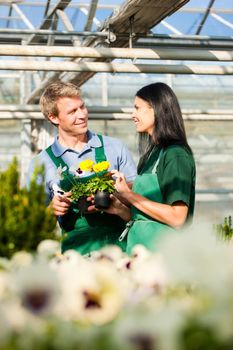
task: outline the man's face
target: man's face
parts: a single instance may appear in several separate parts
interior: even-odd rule
[[[58,112],[58,116],[50,116],[50,121],[57,125],[60,130],[73,135],[81,135],[87,133],[88,112],[83,100],[79,97],[63,97],[58,100],[57,104]]]

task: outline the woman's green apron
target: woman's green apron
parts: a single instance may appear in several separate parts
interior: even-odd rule
[[[127,224],[128,228],[123,234],[120,239],[124,239],[124,236],[127,232],[127,253],[131,253],[133,247],[137,244],[142,244],[150,250],[156,250],[156,245],[160,238],[162,236],[167,232],[174,232],[174,229],[158,221],[154,220],[149,216],[132,206],[131,210],[132,216],[132,220]],[[163,199],[158,180],[157,171],[158,164],[164,150],[161,150],[158,158],[153,168],[151,173],[143,173],[138,175],[134,181],[132,190],[137,193],[151,200],[159,203],[163,203]]]
[[[83,254],[87,254],[94,250],[98,250],[104,246],[110,244],[119,245],[124,251],[126,247],[126,243],[124,240],[120,242],[118,238],[125,225],[124,221],[119,218],[119,217],[105,213],[93,213],[81,215],[79,211],[75,206],[76,205],[72,203],[70,208],[67,214],[63,216],[60,216],[58,220],[62,230],[62,252],[63,252],[69,249],[74,249]],[[95,157],[96,163],[106,160],[103,144],[103,140],[101,135],[98,135],[102,146],[95,148]],[[57,157],[54,155],[50,146],[46,150],[48,154],[56,166],[68,167],[61,157]],[[68,180],[66,175],[66,179],[60,182],[61,188],[65,191],[69,191],[71,188],[71,181]]]

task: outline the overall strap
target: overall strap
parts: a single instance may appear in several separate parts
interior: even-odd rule
[[[59,166],[66,167],[68,168],[67,165],[61,157],[56,157],[53,152],[52,149],[52,148],[50,145],[46,150],[47,153],[58,169]]]
[[[96,163],[100,162],[105,161],[107,160],[104,150],[103,139],[102,135],[97,135],[101,143],[101,146],[96,148],[95,149],[95,157]]]
[[[104,150],[103,142],[103,138],[102,135],[97,135],[101,143],[101,146],[96,148],[95,149],[95,157],[96,163],[100,162],[108,160],[107,159]],[[61,157],[56,157],[53,152],[51,146],[49,146],[46,150],[47,153],[58,169],[59,166],[65,167],[66,166],[68,168],[67,164],[64,161]]]
[[[159,164],[160,159],[163,153],[163,149],[161,149],[157,160],[152,170],[152,174],[158,173],[157,172],[157,168]]]

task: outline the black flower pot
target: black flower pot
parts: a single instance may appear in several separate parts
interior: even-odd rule
[[[97,191],[94,196],[94,204],[96,208],[101,209],[106,209],[110,206],[111,202],[110,194],[106,192],[102,191]]]
[[[79,201],[76,201],[76,207],[80,210],[78,211],[82,214],[86,212],[88,207],[91,205],[91,202],[88,202],[87,199],[86,201],[87,197],[81,197],[77,200]]]

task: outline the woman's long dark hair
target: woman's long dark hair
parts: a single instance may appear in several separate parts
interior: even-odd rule
[[[191,154],[192,151],[187,141],[185,129],[180,106],[177,98],[174,92],[167,84],[160,82],[154,83],[141,88],[135,95],[147,102],[154,110],[155,120],[152,137],[146,133],[139,133],[139,150],[140,158],[138,168],[141,168],[151,152],[154,146],[158,144],[161,148],[165,148],[171,145],[183,145]]]

